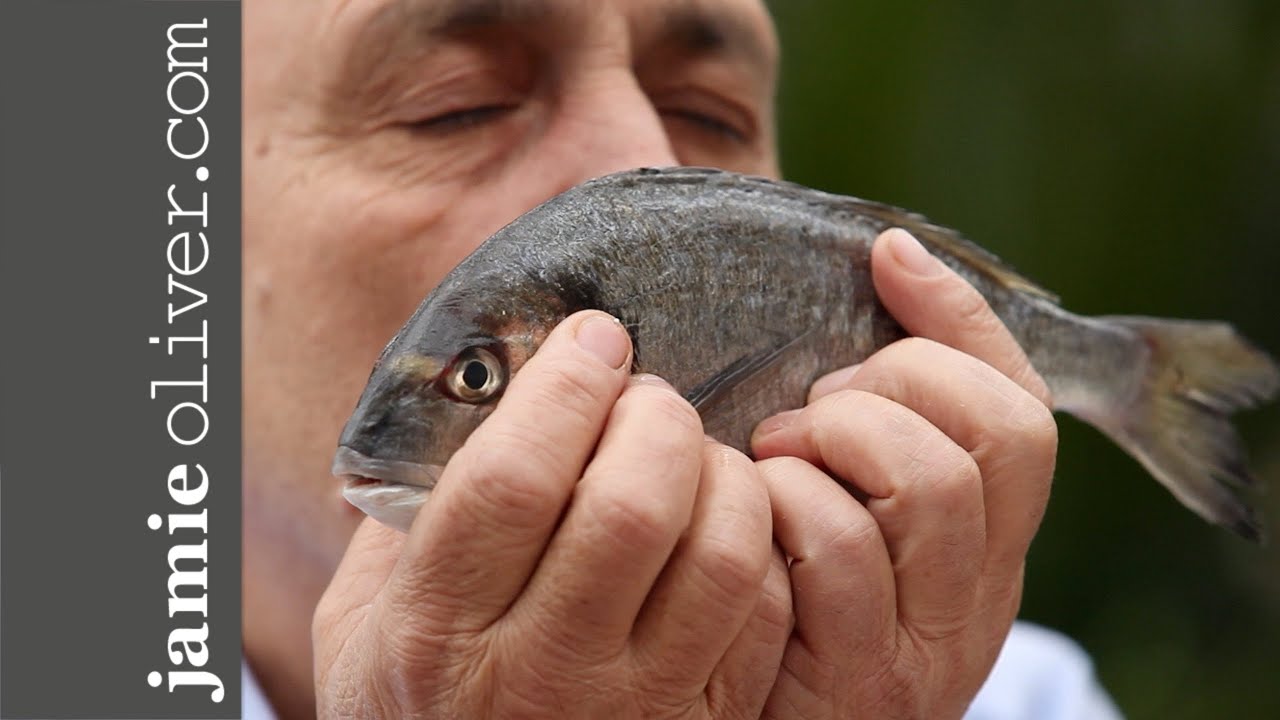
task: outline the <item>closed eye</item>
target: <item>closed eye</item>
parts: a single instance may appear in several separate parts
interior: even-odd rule
[[[684,108],[665,108],[660,110],[661,114],[690,124],[702,131],[744,144],[748,142],[746,134],[734,125],[713,115]]]
[[[497,120],[511,112],[518,106],[514,104],[491,104],[451,111],[425,119],[415,121],[408,124],[413,130],[435,134],[446,134],[459,132],[478,127]]]

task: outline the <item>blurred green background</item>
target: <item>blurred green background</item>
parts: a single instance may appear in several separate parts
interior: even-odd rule
[[[785,176],[814,187],[899,204],[957,228],[1055,292],[1075,312],[1226,319],[1274,355],[1280,351],[1280,2],[1231,0],[928,3],[854,0],[781,0],[771,3],[784,49],[779,130]],[[1274,540],[1261,550],[1197,519],[1095,430],[1061,415],[1061,450],[1052,501],[1029,560],[1023,617],[1071,634],[1093,655],[1101,680],[1132,718],[1280,718],[1280,405],[1238,416],[1256,467],[1273,492],[1257,496]]]

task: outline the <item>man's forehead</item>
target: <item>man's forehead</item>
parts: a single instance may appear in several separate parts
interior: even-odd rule
[[[766,9],[758,0],[339,0],[328,25],[356,47],[379,47],[398,37],[410,36],[417,41],[455,37],[489,27],[580,22],[584,16],[611,9],[629,16],[634,24],[646,26],[647,33],[698,51],[717,51],[741,56],[755,64],[772,67],[777,59],[776,41]]]
[[[339,0],[332,17],[337,25],[356,32],[394,27],[402,27],[427,34],[443,33],[487,24],[540,21],[548,19],[558,12],[563,12],[566,4],[563,0]]]

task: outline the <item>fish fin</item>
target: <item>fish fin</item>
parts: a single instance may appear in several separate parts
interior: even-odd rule
[[[684,396],[703,417],[721,400],[728,396],[732,390],[748,379],[770,367],[808,333],[804,333],[796,337],[772,346],[756,353],[745,355],[685,393]]]
[[[864,201],[867,212],[887,223],[886,227],[902,227],[932,250],[939,251],[956,259],[1003,286],[1059,305],[1060,300],[1058,296],[1028,279],[1002,259],[967,239],[957,231],[932,223],[922,215],[887,205]]]
[[[1252,508],[1233,491],[1232,487],[1254,487],[1257,482],[1247,466],[1244,446],[1229,419],[1233,412],[1255,406],[1275,396],[1280,386],[1280,369],[1272,359],[1240,337],[1230,325],[1217,322],[1170,320],[1141,317],[1103,317],[1095,319],[1125,327],[1137,334],[1149,351],[1147,361],[1134,369],[1142,374],[1137,393],[1128,393],[1121,404],[1082,415],[1130,453],[1185,505],[1212,523],[1228,527],[1241,536],[1262,543],[1263,529]]]

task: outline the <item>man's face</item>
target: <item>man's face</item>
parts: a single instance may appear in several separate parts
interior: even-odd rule
[[[251,537],[286,543],[327,568],[337,561],[359,516],[344,503],[328,469],[338,434],[381,348],[438,281],[487,236],[534,205],[586,179],[635,166],[694,164],[776,176],[772,106],[777,50],[769,16],[756,0],[273,0],[245,4],[244,129],[244,363],[246,531]]]

